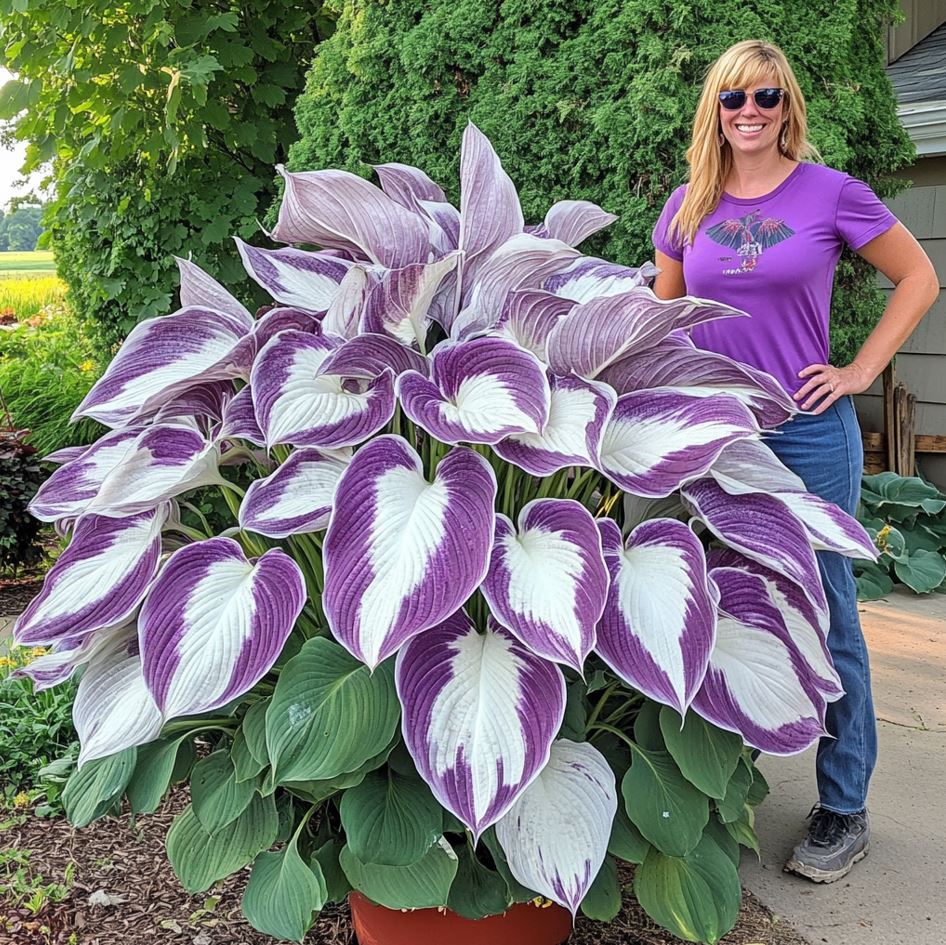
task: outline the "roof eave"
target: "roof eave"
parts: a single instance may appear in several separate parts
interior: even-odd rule
[[[918,158],[946,155],[946,99],[934,101],[919,102],[899,105],[897,115],[916,147]]]

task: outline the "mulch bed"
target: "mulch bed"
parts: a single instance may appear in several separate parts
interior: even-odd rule
[[[0,578],[0,616],[12,616],[21,613],[39,592],[42,585],[42,578],[31,574],[18,578]]]
[[[71,890],[62,902],[45,905],[36,917],[11,901],[11,894],[0,885],[0,945],[262,945],[273,945],[273,940],[249,928],[242,916],[239,903],[250,871],[244,870],[205,894],[190,896],[179,886],[164,852],[164,837],[174,816],[187,802],[186,790],[174,792],[155,815],[141,818],[134,824],[127,818],[108,818],[76,831],[64,820],[42,820],[28,816],[0,831],[0,861],[4,850],[30,851],[30,869],[45,882],[65,882],[67,866],[74,863]],[[679,941],[654,925],[628,895],[623,911],[607,926],[580,917],[567,945],[679,945]],[[725,945],[806,945],[805,940],[775,917],[750,894],[745,894],[737,927],[720,942]],[[305,940],[307,945],[356,945],[346,905],[327,907]],[[111,898],[111,905],[91,904]]]

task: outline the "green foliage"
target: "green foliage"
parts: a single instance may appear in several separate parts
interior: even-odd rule
[[[27,678],[11,678],[14,672],[42,654],[43,649],[13,648],[8,652],[0,647],[0,797],[31,789],[45,793],[47,804],[57,802],[59,789],[51,790],[47,778],[40,770],[74,749],[76,738],[71,716],[71,708],[76,686],[69,684],[35,693],[32,681]]]
[[[15,572],[19,566],[31,563],[39,558],[39,548],[35,545],[40,523],[28,513],[28,504],[36,493],[44,478],[35,447],[26,442],[25,431],[3,427],[4,419],[0,413],[0,496],[4,497],[0,509],[0,569],[12,568]]]
[[[918,477],[901,477],[891,471],[864,477],[858,517],[877,546],[881,556],[877,562],[855,561],[854,566],[860,600],[879,599],[891,591],[895,583],[902,583],[917,593],[946,592],[946,496],[931,484]]]
[[[38,206],[22,205],[10,210],[5,214],[0,210],[0,252],[29,252],[34,250],[43,231],[41,220],[44,211]]]
[[[168,310],[175,281],[173,255],[192,251],[197,262],[208,264],[227,281],[242,278],[229,235],[251,236],[255,219],[273,195],[272,165],[281,160],[295,133],[290,109],[315,44],[332,26],[319,5],[296,0],[196,0],[141,0],[118,8],[106,0],[73,5],[52,0],[0,1],[0,61],[19,77],[0,88],[0,120],[7,122],[6,137],[29,142],[24,172],[52,160],[58,197],[46,214],[62,275],[70,285],[76,310],[101,320],[101,342],[113,345],[140,319]]]
[[[291,147],[289,167],[298,170],[335,166],[369,176],[371,164],[396,160],[424,168],[456,200],[460,135],[470,118],[489,137],[518,188],[527,222],[537,223],[556,198],[589,199],[620,216],[612,227],[583,244],[582,251],[631,265],[654,257],[649,235],[664,201],[687,173],[684,155],[705,68],[731,43],[751,37],[777,41],[793,64],[809,105],[812,137],[828,164],[866,180],[885,198],[906,186],[889,175],[912,158],[913,148],[897,120],[894,96],[883,69],[884,22],[897,10],[896,0],[816,0],[803,4],[782,0],[747,5],[708,0],[681,3],[647,0],[340,0],[341,13],[335,34],[320,47],[296,110],[301,139]],[[883,307],[870,267],[848,252],[839,272],[833,315],[833,357],[841,363],[850,358]]]

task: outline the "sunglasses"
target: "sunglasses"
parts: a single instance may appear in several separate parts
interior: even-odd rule
[[[757,106],[762,109],[771,109],[776,107],[781,101],[784,95],[784,90],[780,88],[760,88],[753,93],[753,98]],[[727,90],[719,92],[719,100],[724,109],[731,110],[736,110],[743,107],[747,98],[747,92],[743,90]]]

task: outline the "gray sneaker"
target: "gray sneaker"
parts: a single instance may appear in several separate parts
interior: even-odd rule
[[[793,854],[784,867],[784,871],[792,872],[819,883],[831,883],[843,877],[852,869],[854,864],[866,857],[869,849],[870,830],[866,810],[855,814],[839,814],[816,805],[811,814],[811,821],[806,838],[795,847]]]

